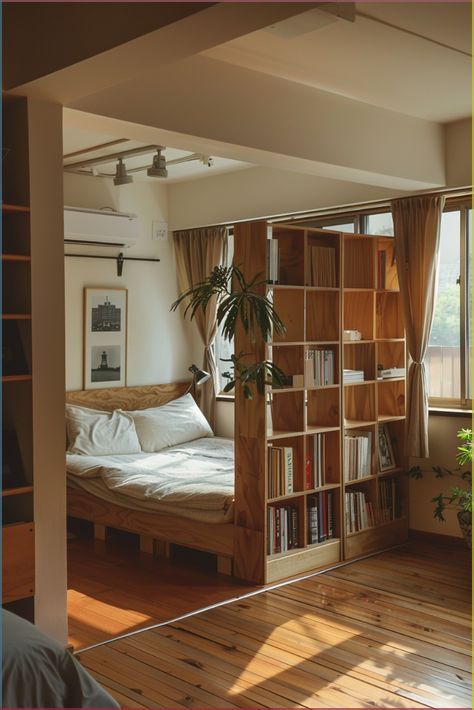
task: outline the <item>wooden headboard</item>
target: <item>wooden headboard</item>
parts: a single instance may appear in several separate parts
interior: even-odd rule
[[[185,394],[190,389],[191,383],[186,381],[163,384],[128,387],[108,388],[66,392],[66,403],[73,404],[99,410],[112,411],[116,409],[131,410],[144,409],[163,405]]]

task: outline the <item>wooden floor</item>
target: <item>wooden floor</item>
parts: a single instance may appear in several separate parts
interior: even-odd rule
[[[234,598],[256,588],[241,584],[229,577],[215,574],[215,557],[194,555],[182,561],[178,553],[172,563],[164,558],[156,559],[146,554],[140,556],[132,538],[118,537],[108,543],[81,538],[70,541],[68,545],[68,605],[69,643],[77,650],[131,631],[177,617],[220,601]]]
[[[149,631],[145,631],[79,654],[82,662],[124,707],[264,707],[281,708],[350,707],[471,708],[470,660],[470,555],[467,549],[440,547],[418,542],[315,577],[267,591]]]

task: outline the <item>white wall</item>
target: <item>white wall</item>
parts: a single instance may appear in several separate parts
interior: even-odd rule
[[[419,465],[424,472],[423,480],[410,480],[410,525],[412,529],[441,534],[461,537],[455,511],[447,510],[445,515],[446,523],[440,522],[433,518],[434,505],[430,499],[442,492],[446,494],[452,486],[458,484],[458,479],[451,477],[437,480],[430,467],[438,465],[452,470],[456,468],[456,455],[459,442],[456,435],[457,431],[462,428],[472,428],[472,420],[468,417],[436,416],[429,417],[429,444],[430,456],[429,460],[411,459],[411,466]]]
[[[124,251],[125,256],[143,256],[160,258],[161,262],[125,262],[122,278],[116,275],[115,261],[73,258],[65,258],[66,332],[66,390],[74,390],[83,388],[83,287],[122,287],[128,289],[128,356],[127,385],[152,384],[190,378],[187,367],[194,361],[201,363],[202,353],[193,324],[184,323],[180,313],[170,313],[170,306],[178,295],[171,234],[166,241],[154,242],[151,237],[153,220],[168,222],[166,186],[150,182],[135,182],[129,185],[114,187],[112,180],[66,174],[64,180],[64,196],[66,205],[96,208],[109,207],[138,214],[141,224],[138,244]],[[115,255],[114,249],[75,248],[67,246],[67,252]]]

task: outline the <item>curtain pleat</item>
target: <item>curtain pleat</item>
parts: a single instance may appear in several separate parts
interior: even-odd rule
[[[408,456],[428,458],[429,454],[428,437],[428,393],[426,371],[424,361],[431,331],[435,302],[439,253],[440,225],[445,199],[442,195],[433,195],[397,199],[392,202],[392,210],[397,260],[397,269],[402,300],[408,352],[411,360],[407,380],[407,407],[405,451]]]
[[[206,279],[211,273],[215,266],[223,265],[226,259],[227,247],[227,231],[225,227],[211,227],[198,229],[178,231],[173,233],[179,292],[183,292]],[[213,429],[215,428],[216,406],[216,395],[218,391],[218,377],[216,361],[214,351],[214,341],[217,329],[216,313],[217,309],[217,299],[211,298],[205,311],[198,309],[194,318],[199,334],[204,345],[203,369],[211,374],[211,378],[201,386],[201,395],[200,406]]]

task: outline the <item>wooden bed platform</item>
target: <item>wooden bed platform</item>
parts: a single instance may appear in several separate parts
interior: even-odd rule
[[[218,572],[232,574],[234,538],[234,523],[211,524],[192,520],[170,514],[144,512],[125,508],[97,497],[85,491],[68,487],[67,496],[67,515],[92,522],[94,526],[94,533],[97,538],[104,539],[106,534],[106,528],[110,527],[135,533],[140,536],[140,550],[147,552],[167,555],[171,543],[216,554]],[[66,393],[66,402],[98,410],[111,411],[115,409],[132,410],[160,406],[181,396],[189,391],[190,382],[186,381],[167,384],[87,390]]]

